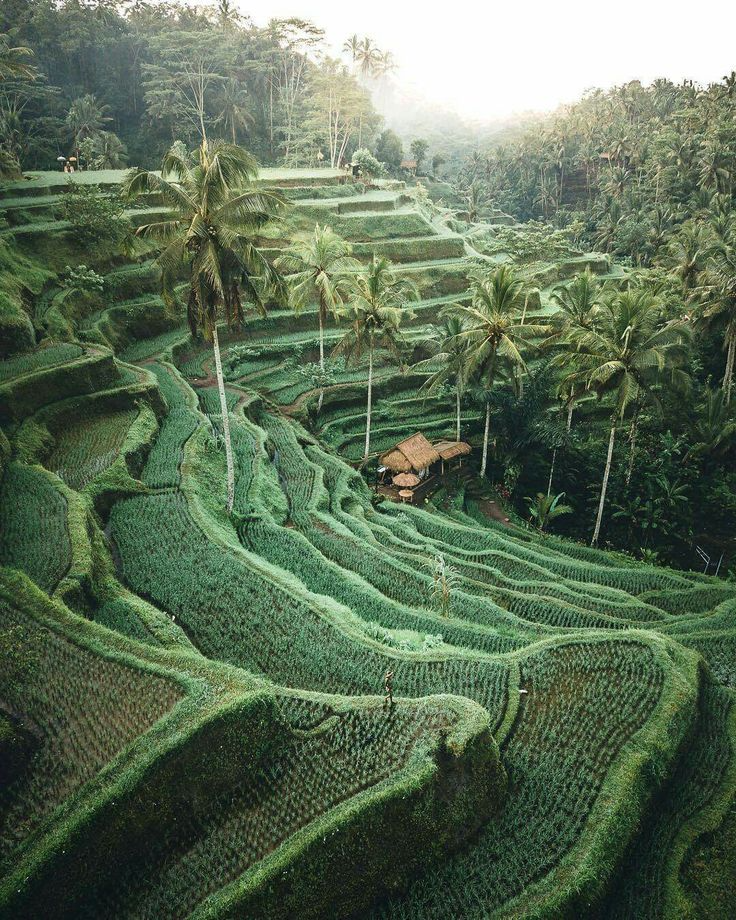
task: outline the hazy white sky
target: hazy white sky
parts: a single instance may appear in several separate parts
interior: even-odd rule
[[[619,0],[613,3],[602,0],[476,0],[421,0],[362,0],[237,0],[239,8],[261,26],[271,17],[297,16],[311,20],[326,30],[327,38],[338,52],[346,38],[354,32],[372,37],[382,49],[392,50],[400,66],[397,76],[405,85],[467,116],[483,119],[525,110],[545,110],[578,97],[585,89],[595,86],[608,87],[637,77],[645,83],[663,75],[677,81],[686,77],[702,82],[717,80],[736,67],[736,1],[732,0]]]

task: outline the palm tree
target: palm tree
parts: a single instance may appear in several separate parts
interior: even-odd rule
[[[719,137],[706,137],[698,152],[698,181],[699,187],[713,189],[717,191],[724,191],[729,190],[732,178],[729,166],[729,158]]]
[[[66,124],[73,134],[73,140],[78,158],[80,144],[86,139],[96,135],[104,130],[104,125],[112,119],[104,113],[108,112],[109,106],[99,104],[93,94],[88,94],[74,100],[71,105],[66,118]]]
[[[567,403],[563,400],[557,406],[558,411],[537,423],[534,431],[535,439],[544,446],[552,450],[547,490],[547,495],[551,494],[557,456],[559,451],[566,451],[574,444],[576,440],[571,432],[571,415]],[[567,425],[563,424],[561,415],[567,409],[568,418]]]
[[[8,33],[0,33],[0,81],[8,79],[34,79],[37,74],[36,68],[26,60],[33,56],[33,50],[27,47],[18,46],[14,47],[10,44],[11,38]]]
[[[533,337],[544,334],[547,327],[522,323],[520,313],[523,296],[523,285],[508,266],[503,265],[492,272],[471,277],[471,306],[457,304],[451,309],[466,321],[466,327],[459,335],[460,339],[468,343],[468,376],[476,375],[483,385],[486,393],[486,406],[483,450],[480,475],[485,476],[487,463],[491,407],[488,397],[501,364],[508,368],[525,370],[526,366],[519,349]]]
[[[232,144],[237,144],[237,130],[244,130],[250,126],[254,120],[248,109],[248,93],[234,78],[224,82],[220,113],[217,119],[231,135]]]
[[[91,147],[93,155],[93,164],[95,169],[117,169],[123,167],[127,158],[126,147],[114,132],[103,131],[91,138]]]
[[[203,142],[195,154],[188,154],[181,144],[175,144],[164,157],[161,174],[139,169],[129,174],[124,184],[124,193],[129,198],[148,193],[157,193],[175,216],[139,227],[136,232],[143,237],[158,240],[164,247],[157,260],[162,272],[162,286],[165,301],[170,304],[174,298],[173,284],[183,265],[189,267],[187,317],[192,335],[203,333],[213,344],[227,465],[227,511],[232,512],[234,497],[234,471],[227,404],[223,378],[217,324],[222,314],[231,327],[243,321],[242,298],[247,297],[262,311],[265,297],[275,290],[284,293],[281,278],[255,246],[254,239],[265,224],[274,218],[284,201],[279,195],[253,186],[258,174],[258,165],[254,158],[242,148],[221,141]]]
[[[585,329],[590,327],[593,314],[599,303],[599,284],[589,268],[583,273],[578,275],[567,285],[554,291],[551,298],[553,302],[559,307],[559,312],[552,317],[552,323],[562,334],[566,334],[571,328]]]
[[[324,327],[330,312],[336,319],[343,308],[344,296],[349,288],[350,275],[357,267],[358,263],[350,257],[351,246],[328,227],[321,227],[316,223],[313,236],[307,241],[297,240],[277,261],[278,268],[289,274],[289,287],[292,304],[297,312],[316,296],[318,306],[319,344],[319,363],[323,377],[325,370],[324,341]],[[324,393],[323,387],[319,395],[318,412],[322,407]]]
[[[597,223],[597,228],[595,233],[593,242],[597,249],[601,249],[605,252],[611,252],[616,242],[616,234],[623,221],[620,203],[614,199],[607,208],[605,212]]]
[[[373,362],[375,348],[381,347],[389,351],[398,359],[400,355],[400,325],[404,317],[413,318],[414,314],[406,309],[406,302],[418,299],[416,287],[408,280],[398,278],[388,260],[374,256],[373,260],[360,272],[353,276],[351,288],[351,323],[347,331],[335,349],[333,354],[343,354],[349,362],[351,358],[358,360],[367,352],[368,357],[367,409],[364,460],[369,457],[372,402]]]
[[[594,314],[599,304],[600,290],[598,282],[590,270],[586,269],[584,273],[576,276],[571,283],[554,291],[551,299],[560,309],[551,318],[553,332],[545,343],[546,346],[558,344],[561,339],[567,346],[571,335],[591,327]],[[562,398],[567,411],[566,432],[570,432],[575,405],[578,394],[574,387],[562,385],[559,390],[559,394]]]
[[[599,397],[610,394],[614,401],[606,462],[591,545],[598,543],[617,430],[630,404],[643,402],[645,398],[655,399],[652,386],[668,373],[674,384],[684,384],[687,378],[680,368],[686,357],[687,328],[682,321],[662,322],[660,302],[645,288],[630,288],[616,293],[597,310],[591,328],[572,331],[569,340],[570,353],[557,355],[556,362],[561,364],[572,360],[574,369],[565,378],[566,386],[581,387],[595,391]]]
[[[217,0],[216,9],[217,21],[221,29],[226,32],[234,29],[242,18],[234,4],[229,0]]]
[[[358,64],[361,75],[365,78],[370,77],[374,75],[381,59],[381,52],[370,37],[366,37],[360,42],[355,59]]]
[[[683,292],[687,295],[694,285],[699,273],[703,268],[705,259],[710,243],[708,230],[703,224],[688,221],[668,240],[665,252],[661,258],[662,264],[673,271],[681,281]]]
[[[620,166],[613,166],[608,172],[602,186],[604,190],[614,199],[619,199],[623,198],[633,178],[633,174],[631,170],[626,167]]]
[[[534,499],[527,497],[525,501],[529,502],[528,509],[530,516],[530,520],[535,522],[540,533],[544,532],[549,523],[561,516],[573,512],[572,506],[560,503],[565,494],[564,491],[554,496],[538,492]]]
[[[361,41],[356,33],[355,33],[345,41],[342,48],[343,53],[350,55],[352,65],[354,66],[360,53]]]
[[[397,64],[393,54],[389,51],[379,52],[374,68],[375,75],[379,78],[384,78],[397,69]]]
[[[461,337],[464,330],[463,321],[457,316],[445,315],[441,326],[437,328],[424,344],[432,351],[431,357],[414,365],[413,370],[418,372],[431,371],[431,375],[422,385],[420,389],[430,393],[439,389],[449,382],[454,386],[456,403],[456,440],[461,441],[461,399],[464,387],[468,356],[468,342]]]
[[[723,389],[707,389],[704,401],[698,414],[691,424],[691,434],[692,444],[685,456],[684,463],[694,457],[720,458],[731,449],[736,441],[736,419],[733,412],[725,402]]]
[[[701,276],[698,295],[700,306],[697,320],[707,327],[717,325],[723,328],[724,349],[726,353],[726,362],[722,385],[725,395],[726,406],[730,403],[733,384],[734,368],[736,364],[736,233],[732,232],[726,240],[720,240],[711,248],[709,261]]]
[[[488,191],[485,185],[481,182],[477,180],[471,183],[464,197],[467,209],[468,219],[469,223],[475,223],[479,221],[482,209],[487,205],[489,198]]]

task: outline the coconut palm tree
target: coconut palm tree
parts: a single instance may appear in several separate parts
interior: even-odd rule
[[[171,210],[173,217],[138,227],[137,234],[160,242],[164,248],[157,260],[161,269],[163,294],[167,303],[172,303],[174,282],[184,266],[188,269],[187,317],[191,332],[212,340],[220,400],[227,466],[227,511],[232,512],[234,497],[234,470],[227,403],[223,379],[217,325],[222,316],[231,327],[243,322],[243,297],[251,301],[263,312],[265,298],[275,291],[284,296],[283,281],[256,246],[254,240],[264,225],[274,219],[283,203],[279,195],[253,186],[259,170],[256,160],[240,147],[220,141],[208,143],[205,139],[195,154],[186,153],[181,144],[175,144],[164,157],[160,174],[140,169],[130,172],[124,184],[124,194],[129,198],[148,193],[157,193]]]
[[[389,50],[384,52],[379,52],[374,68],[375,75],[380,79],[388,76],[388,74],[396,70],[398,66],[394,56]]]
[[[717,326],[722,328],[726,362],[722,385],[725,396],[726,406],[730,403],[733,385],[734,369],[736,365],[736,232],[732,231],[726,240],[718,240],[709,253],[710,257],[705,269],[701,274],[697,296],[699,303],[697,318],[698,322],[707,327]]]
[[[374,75],[381,59],[381,52],[377,45],[369,37],[365,37],[360,43],[358,49],[355,59],[359,66],[360,73],[364,79]]]
[[[297,312],[316,297],[318,307],[319,345],[319,363],[322,376],[325,372],[324,331],[329,312],[336,320],[343,308],[345,295],[349,289],[352,274],[357,269],[358,263],[350,257],[351,246],[327,226],[321,227],[316,223],[313,236],[306,241],[296,240],[277,261],[278,268],[288,274],[290,298],[294,308]],[[323,387],[319,395],[318,412],[322,407],[324,393]]]
[[[93,137],[104,130],[105,124],[113,119],[105,113],[110,109],[105,105],[100,105],[93,94],[88,94],[74,100],[71,105],[66,118],[66,124],[72,133],[74,145],[79,158],[79,146],[85,139]]]
[[[613,400],[607,456],[591,545],[598,543],[617,430],[629,406],[643,403],[647,398],[657,401],[651,387],[668,376],[674,386],[684,386],[688,380],[681,368],[687,357],[688,326],[682,321],[664,322],[661,317],[661,305],[651,292],[643,288],[630,288],[612,296],[600,306],[589,329],[573,330],[569,338],[569,353],[558,355],[554,361],[563,365],[572,361],[573,369],[563,381],[568,386],[593,390],[599,397],[610,396]]]
[[[558,312],[551,317],[552,333],[545,343],[546,346],[559,344],[561,340],[566,344],[573,330],[583,330],[591,327],[595,312],[599,304],[600,294],[600,286],[594,275],[587,268],[584,273],[576,276],[571,283],[553,292],[551,300],[559,307]],[[570,432],[573,414],[578,393],[575,389],[562,385],[559,390],[559,394],[563,400],[567,413],[566,431]]]
[[[467,374],[478,378],[483,385],[486,395],[486,406],[483,448],[480,476],[486,475],[490,422],[490,402],[487,397],[501,367],[525,370],[526,365],[519,349],[528,344],[530,339],[545,333],[548,327],[521,323],[521,310],[524,298],[523,284],[508,266],[502,265],[493,272],[471,276],[471,306],[457,304],[452,308],[459,318],[465,320],[465,328],[458,337],[468,344]]]
[[[559,312],[552,317],[552,324],[564,335],[573,327],[583,329],[590,327],[593,314],[599,302],[599,284],[589,268],[583,273],[578,275],[567,285],[554,291],[551,298],[553,302],[559,307]]]
[[[711,244],[709,230],[702,224],[691,221],[687,221],[667,242],[666,249],[661,258],[662,264],[673,272],[680,279],[684,293],[688,294],[695,284],[698,274],[703,268],[708,249]]]
[[[715,459],[723,457],[736,443],[736,418],[733,411],[725,402],[723,389],[706,389],[704,400],[690,426],[691,445],[684,458],[684,462],[696,457]]]
[[[478,223],[482,209],[488,204],[489,198],[487,187],[480,181],[476,180],[471,183],[464,197],[467,210],[468,218],[469,223]]]
[[[407,302],[418,299],[417,289],[410,281],[397,277],[388,259],[375,257],[362,271],[353,276],[350,294],[350,326],[333,353],[345,355],[347,361],[358,360],[367,352],[368,358],[367,403],[364,460],[369,457],[372,401],[373,363],[375,349],[381,347],[400,359],[400,326],[403,318],[413,318],[414,314],[406,307]]]
[[[254,119],[248,110],[248,92],[234,79],[229,79],[224,84],[222,89],[221,110],[217,120],[230,134],[232,143],[237,144],[237,131],[246,129],[253,124]]]
[[[123,167],[127,159],[126,147],[115,133],[106,131],[97,134],[90,139],[92,158],[92,165],[97,169],[117,169]]]
[[[432,335],[423,343],[432,353],[430,357],[415,364],[412,369],[417,372],[431,371],[431,375],[422,385],[420,390],[431,393],[449,383],[455,388],[456,414],[456,440],[461,441],[461,399],[465,383],[468,357],[468,342],[461,337],[464,327],[462,320],[456,315],[445,315],[441,326],[437,327]]]
[[[353,68],[359,56],[361,45],[361,41],[357,34],[354,34],[345,41],[342,48],[343,53],[348,54],[350,57]]]
[[[231,31],[236,28],[242,17],[232,0],[217,0],[216,11],[217,22],[221,29],[226,32]]]
[[[0,81],[8,79],[34,79],[37,74],[36,68],[28,62],[33,55],[33,50],[27,47],[17,46],[11,46],[11,36],[7,33],[0,33]]]

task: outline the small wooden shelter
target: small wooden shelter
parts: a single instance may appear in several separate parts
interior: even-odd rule
[[[401,169],[407,170],[412,176],[417,174],[416,173],[418,165],[416,159],[403,159],[400,165]]]
[[[399,443],[391,450],[381,455],[379,459],[379,465],[395,473],[408,472],[413,472],[423,476],[427,475],[431,466],[441,460],[440,455],[421,432],[417,432]]]
[[[462,465],[462,458],[472,452],[468,443],[443,440],[432,445],[422,432],[418,432],[395,445],[395,447],[379,456],[377,488],[381,487],[385,494],[396,496],[396,490],[401,490],[398,494],[402,501],[417,501],[426,496],[439,484],[439,476],[445,472],[446,466],[450,468]],[[391,475],[392,486],[388,486],[386,478]]]
[[[459,467],[462,466],[462,457],[471,453],[471,448],[468,443],[460,441],[451,441],[443,440],[434,443],[433,447],[438,453],[441,459],[441,472],[445,473],[445,463],[451,469],[455,466]]]

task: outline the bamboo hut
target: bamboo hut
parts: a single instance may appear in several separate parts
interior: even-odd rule
[[[393,448],[379,457],[379,465],[393,473],[412,472],[417,474],[421,478],[425,478],[434,464],[441,461],[440,455],[421,432],[417,432],[410,437],[400,442]]]
[[[451,441],[444,440],[435,442],[433,446],[441,458],[441,471],[444,475],[447,463],[447,469],[458,468],[462,466],[462,458],[471,453],[471,448],[468,443],[460,441]]]
[[[404,482],[405,488],[401,490],[406,492],[409,480],[414,484],[409,488],[411,492],[411,500],[402,495],[402,500],[417,501],[428,494],[435,486],[441,460],[440,455],[422,433],[418,432],[400,442],[396,446],[379,456],[379,478],[381,483],[385,483],[385,478],[390,475],[393,479],[394,486],[399,486]]]

